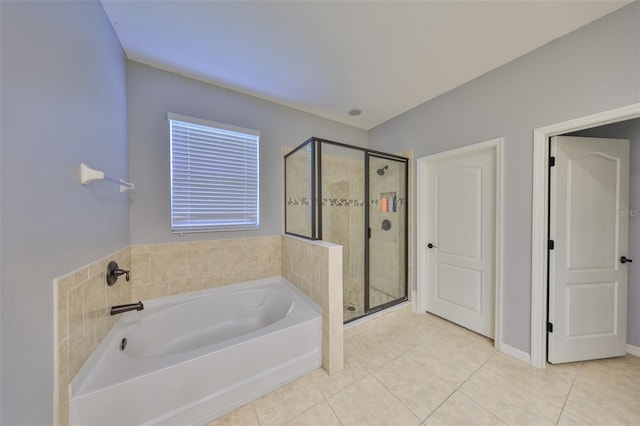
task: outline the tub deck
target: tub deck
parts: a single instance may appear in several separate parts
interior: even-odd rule
[[[321,366],[322,322],[320,308],[281,276],[180,295],[144,300],[145,311],[124,314],[70,384],[70,424],[87,425],[180,424],[202,424],[221,416]],[[123,338],[127,338],[127,348],[121,352],[120,345]]]

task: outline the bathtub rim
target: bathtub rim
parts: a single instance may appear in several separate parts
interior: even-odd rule
[[[271,277],[214,287],[207,289],[149,299],[144,299],[145,310],[128,312],[122,315],[100,343],[68,385],[69,393],[68,405],[75,398],[80,398],[90,394],[147,375],[152,374],[159,369],[155,368],[108,385],[99,387],[86,385],[88,377],[101,359],[104,353],[109,350],[108,346],[115,345],[118,338],[118,334],[122,329],[135,323],[146,316],[151,315],[169,306],[181,304],[200,298],[228,294],[261,288],[271,288],[281,290],[283,286],[293,293],[293,304],[302,304],[301,309],[311,311],[314,315],[307,318],[301,322],[313,321],[318,317],[322,318],[322,311],[320,306],[285,278],[279,275]],[[176,362],[169,363],[165,368],[170,368],[207,355],[213,351],[204,351],[204,349],[219,346],[216,350],[221,350],[228,346],[223,344],[231,341],[235,345],[247,340],[251,337],[265,336],[283,329],[275,326],[290,318],[288,316],[264,328],[241,335],[216,344],[200,348],[201,354],[187,357],[183,354],[166,356],[165,359],[176,359]],[[258,332],[270,328],[266,333],[258,334]],[[133,362],[141,362],[145,358],[138,358]],[[151,312],[146,312],[147,303]]]

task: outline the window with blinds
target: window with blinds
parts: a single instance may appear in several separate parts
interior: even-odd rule
[[[171,230],[175,233],[254,229],[259,228],[259,133],[260,132],[169,113],[171,156]]]

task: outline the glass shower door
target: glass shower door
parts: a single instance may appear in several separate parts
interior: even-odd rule
[[[321,180],[321,239],[343,246],[343,317],[345,321],[365,315],[365,209],[365,152],[346,146],[342,146],[325,143],[319,146],[322,167]]]
[[[365,288],[366,312],[379,310],[400,300],[407,299],[407,206],[407,162],[396,158],[375,154],[367,154],[369,202],[367,218],[369,232],[366,257],[368,268],[368,282]]]

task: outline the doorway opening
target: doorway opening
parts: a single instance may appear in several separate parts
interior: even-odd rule
[[[548,173],[550,153],[549,148],[549,139],[555,136],[634,119],[640,118],[640,103],[563,122],[540,128],[534,130],[533,163],[532,241],[532,277],[531,300],[531,345],[530,364],[536,367],[545,368],[547,361],[547,303],[548,299],[547,276],[549,264],[548,247],[549,239],[548,235],[549,223],[549,177]]]

